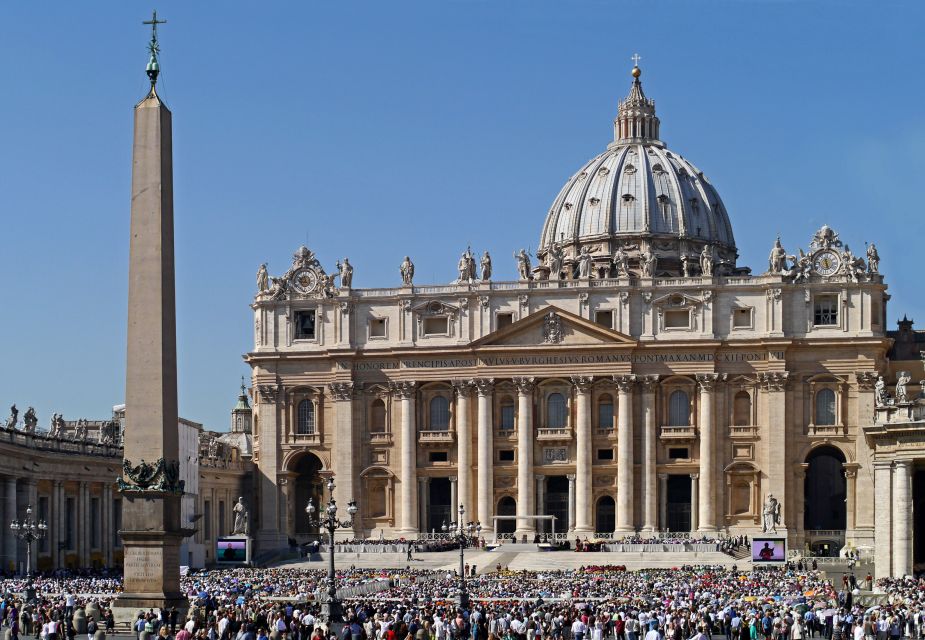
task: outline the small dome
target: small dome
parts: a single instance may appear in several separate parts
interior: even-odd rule
[[[659,121],[655,114],[655,103],[644,95],[636,68],[629,97],[620,103],[618,115],[614,122],[615,138],[608,149],[588,162],[566,182],[550,208],[541,235],[538,252],[541,258],[555,242],[567,253],[576,256],[584,245],[594,252],[596,265],[622,245],[632,256],[649,247],[659,255],[660,272],[681,272],[681,255],[693,255],[708,246],[720,262],[728,266],[735,265],[736,251],[732,228],[720,196],[700,170],[684,158],[668,149],[658,138]]]

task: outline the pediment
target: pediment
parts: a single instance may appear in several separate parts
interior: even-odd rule
[[[507,346],[541,346],[553,348],[563,346],[590,346],[603,344],[616,345],[622,344],[635,345],[636,341],[628,336],[556,307],[548,306],[504,328],[491,333],[473,343],[472,347]]]
[[[653,307],[675,307],[677,308],[698,307],[703,304],[704,300],[684,292],[672,292],[654,298],[651,302]]]

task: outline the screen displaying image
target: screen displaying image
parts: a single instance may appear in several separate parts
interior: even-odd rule
[[[246,540],[230,540],[220,539],[217,541],[216,560],[219,562],[246,562],[247,556]]]
[[[753,538],[751,543],[752,559],[754,563],[767,562],[785,562],[786,558],[786,540],[778,538],[773,539],[759,538]]]

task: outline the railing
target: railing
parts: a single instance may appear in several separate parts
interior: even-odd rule
[[[72,454],[119,458],[123,456],[123,446],[103,444],[91,441],[53,438],[45,434],[37,433],[31,433],[7,429],[0,429],[0,444],[7,443],[36,450]]]
[[[537,440],[543,441],[554,440],[571,440],[571,430],[568,428],[538,428],[537,433]]]
[[[370,432],[370,444],[387,444],[391,443],[392,439],[392,434],[388,432]]]
[[[844,541],[845,537],[845,530],[804,530],[805,536],[810,539],[831,539]]]
[[[294,433],[291,437],[291,441],[296,443],[305,444],[316,445],[321,443],[321,435],[317,432],[305,434]]]
[[[758,432],[758,427],[753,425],[748,425],[744,426],[730,426],[730,437],[755,437]]]
[[[428,431],[419,431],[419,442],[423,444],[430,443],[437,444],[452,443],[454,440],[454,432],[447,430],[432,430]]]
[[[689,440],[695,438],[696,434],[696,426],[692,425],[686,426],[662,426],[660,437],[664,440]]]
[[[807,425],[807,434],[810,436],[824,437],[846,435],[847,431],[846,427],[842,425],[816,425],[811,423]]]
[[[615,429],[612,427],[604,427],[602,428],[597,428],[596,433],[598,436],[605,437],[615,437],[616,433]]]

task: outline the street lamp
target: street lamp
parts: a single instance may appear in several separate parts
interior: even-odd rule
[[[334,478],[329,478],[327,485],[329,500],[323,511],[316,516],[315,515],[317,509],[310,496],[305,511],[308,517],[309,526],[318,527],[327,531],[329,538],[329,557],[327,581],[327,599],[322,605],[322,614],[328,622],[339,622],[342,617],[341,605],[336,596],[336,583],[334,557],[334,534],[337,528],[352,528],[354,524],[354,517],[358,510],[355,501],[349,500],[347,510],[350,520],[337,520],[337,506],[333,495],[335,487]]]
[[[466,587],[465,572],[464,550],[470,543],[474,533],[477,537],[481,532],[481,522],[469,522],[463,525],[465,509],[461,503],[458,509],[458,520],[448,524],[444,522],[441,528],[443,532],[450,535],[450,539],[459,544],[459,604],[460,608],[465,609],[469,608],[469,598]]]
[[[10,529],[15,536],[26,543],[26,600],[31,601],[35,599],[35,594],[31,577],[31,547],[34,542],[45,538],[48,527],[44,520],[36,522],[32,517],[32,506],[28,505],[26,511],[26,517],[21,521],[13,519],[10,524]]]

